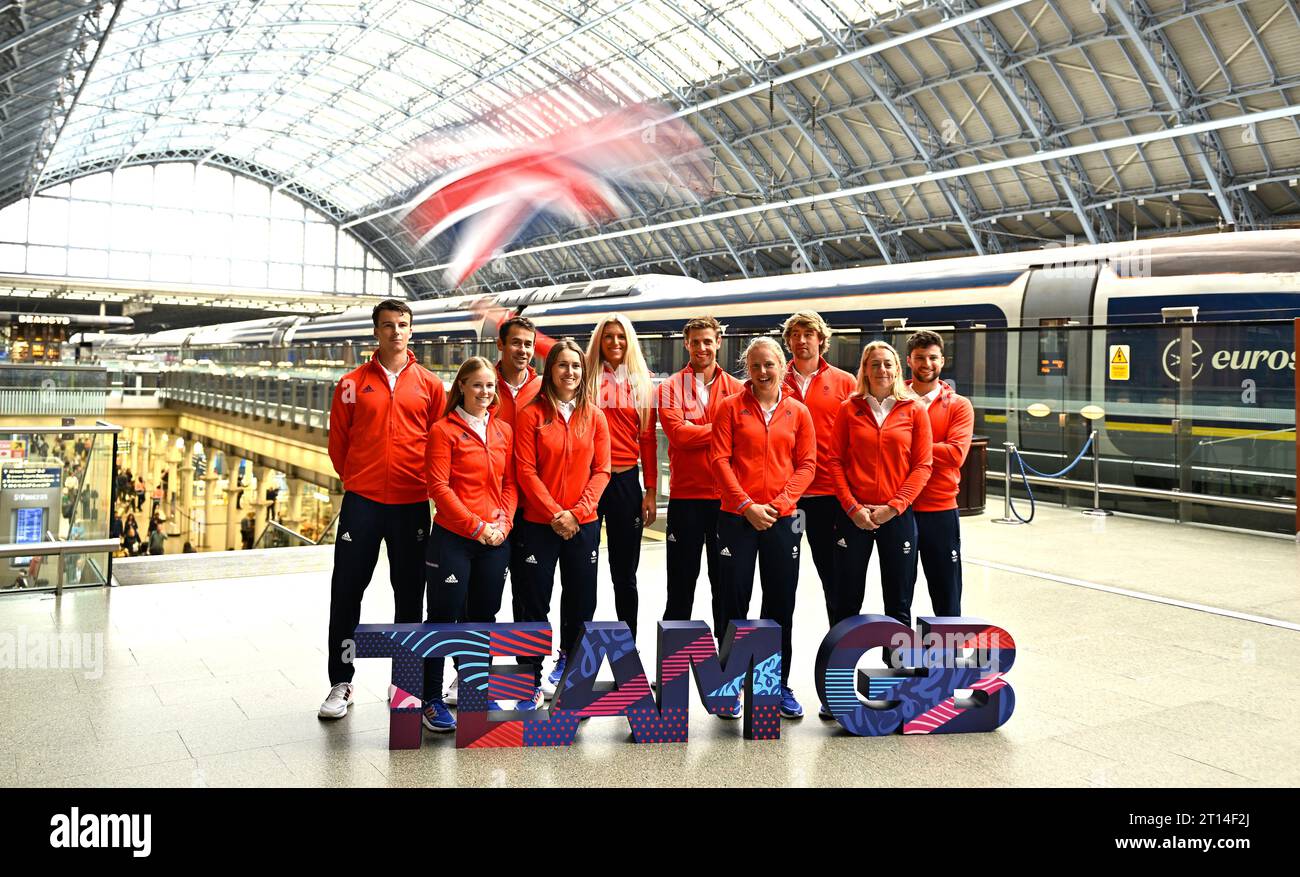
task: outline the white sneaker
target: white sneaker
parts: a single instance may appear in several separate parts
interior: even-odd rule
[[[353,685],[349,683],[340,683],[333,686],[329,694],[320,707],[318,714],[320,718],[337,719],[346,716],[348,708],[353,703]]]
[[[443,699],[444,703],[450,706],[455,706],[458,702],[458,674],[453,673],[449,684],[444,693]]]
[[[559,651],[549,672],[543,675],[540,684],[543,694],[548,698],[553,697],[563,676],[567,661],[567,654],[563,651]]]

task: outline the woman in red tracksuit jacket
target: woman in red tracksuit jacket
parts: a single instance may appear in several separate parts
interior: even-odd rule
[[[628,624],[634,639],[637,631],[638,600],[637,577],[643,528],[654,523],[657,513],[658,450],[655,428],[655,389],[632,323],[622,314],[609,314],[597,323],[586,352],[585,375],[591,397],[607,418],[611,448],[611,478],[598,504],[598,521],[604,522],[617,619]],[[544,688],[552,689],[563,669],[559,664]]]
[[[559,562],[562,587],[560,645],[564,653],[580,636],[583,622],[592,620],[595,611],[599,536],[597,506],[611,476],[610,441],[605,414],[591,401],[583,374],[583,353],[571,338],[557,342],[546,357],[542,385],[537,397],[517,414],[515,443],[516,477],[523,508],[515,549],[523,555],[515,568],[522,573],[516,594],[517,621],[547,621],[549,613],[555,567]],[[535,665],[533,697],[519,700],[518,709],[537,709],[543,701],[540,658],[526,657],[521,662]]]
[[[763,337],[751,341],[743,357],[750,378],[741,392],[724,400],[713,426],[711,454],[712,472],[720,487],[721,505],[717,527],[719,550],[720,583],[731,604],[728,620],[748,618],[756,562],[759,567],[762,593],[761,617],[775,621],[782,626],[782,716],[796,719],[804,714],[788,685],[794,611],[802,528],[796,525],[797,502],[815,476],[817,447],[813,421],[808,408],[781,390],[786,367],[783,351],[774,339]]]
[[[496,399],[497,373],[486,359],[475,356],[464,361],[454,380],[444,416],[430,431],[427,453],[427,477],[429,493],[437,509],[427,546],[425,571],[429,622],[494,622],[501,603],[511,546],[507,542],[516,507],[513,430],[489,409]],[[442,699],[444,658],[426,659],[424,680],[425,728],[441,732],[453,730],[456,726]]]
[[[834,423],[829,462],[834,487],[844,513],[839,522],[835,571],[835,623],[859,613],[863,602],[867,569],[873,546],[879,548],[885,614],[910,627],[910,610],[917,569],[916,526],[911,506],[929,478],[932,466],[931,427],[927,412],[903,383],[898,353],[884,341],[872,341],[864,349],[857,378],[857,389],[842,405]]]

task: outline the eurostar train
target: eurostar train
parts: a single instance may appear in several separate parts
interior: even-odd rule
[[[1300,316],[1300,229],[1180,237],[706,283],[678,276],[651,275],[413,302],[415,342],[444,342],[458,354],[476,352],[494,336],[493,307],[523,313],[551,337],[573,336],[583,343],[602,314],[621,311],[635,323],[652,370],[667,373],[685,364],[679,333],[687,317],[711,313],[727,327],[723,359],[733,370],[745,337],[772,333],[792,311],[815,310],[837,331],[830,361],[854,372],[864,342],[882,336],[900,347],[913,329],[933,328],[945,336],[949,352],[945,378],[976,403],[979,433],[988,435],[996,467],[1002,440],[1014,441],[1038,468],[1056,469],[1071,459],[1093,425],[1103,425],[1104,481],[1240,495],[1249,483],[1260,498],[1294,497],[1295,354],[1291,320]],[[374,342],[369,307],[327,316],[289,316],[234,324],[92,339],[101,355],[148,354],[165,361],[248,359],[303,361],[315,349],[351,343],[359,350]]]

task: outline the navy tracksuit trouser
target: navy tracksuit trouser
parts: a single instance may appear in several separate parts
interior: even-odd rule
[[[756,565],[759,571],[762,598],[759,617],[777,622],[782,627],[782,685],[788,681],[792,651],[792,633],[799,564],[800,531],[796,525],[797,515],[790,515],[780,519],[768,530],[758,531],[742,516],[720,511],[718,518],[719,580],[729,600],[726,620],[748,619]],[[725,634],[725,624],[714,632],[720,641]]]
[[[596,521],[580,525],[578,533],[567,541],[555,533],[549,525],[523,521],[518,528],[519,538],[514,549],[521,553],[514,566],[518,573],[515,588],[517,608],[524,616],[515,615],[517,621],[548,622],[556,564],[560,567],[561,589],[561,617],[559,649],[567,651],[575,645],[582,632],[582,623],[594,619],[598,562],[599,528]],[[542,657],[524,655],[519,662],[534,665],[534,685],[540,685]]]
[[[494,622],[501,605],[510,554],[509,540],[498,546],[489,546],[446,530],[435,523],[428,544],[425,567],[427,595],[427,622]],[[429,658],[425,662],[423,699],[427,702],[442,698],[445,658]],[[488,668],[476,669],[476,673],[466,677],[466,681],[475,683],[478,671],[486,676]]]
[[[815,568],[822,585],[828,620],[833,626],[833,612],[835,581],[834,566],[838,519],[843,513],[838,499],[834,496],[805,496],[798,501],[798,508],[804,517],[804,534],[807,539]]]
[[[666,551],[667,597],[663,618],[672,621],[694,620],[694,596],[701,565],[701,551],[704,551],[710,588],[714,635],[720,640],[726,630],[728,603],[719,584],[717,529],[720,501],[705,499],[670,499],[668,503],[666,525]]]
[[[327,650],[330,685],[353,681],[354,666],[343,657],[360,621],[362,598],[374,571],[381,541],[386,546],[394,598],[394,623],[417,623],[421,620],[424,591],[424,555],[430,524],[429,503],[425,501],[408,504],[384,504],[350,492],[345,493],[337,526],[331,587],[330,614]]]
[[[938,617],[961,617],[962,580],[959,511],[955,509],[931,512],[914,511],[920,563],[925,574],[934,615]]]
[[[884,614],[910,627],[911,623],[911,606],[917,569],[917,534],[914,514],[910,508],[873,531],[858,528],[847,515],[841,513],[838,525],[836,564],[836,615],[834,623],[860,613],[864,599],[867,570],[873,548],[879,548]]]
[[[643,490],[640,481],[640,468],[635,466],[627,471],[613,474],[600,499],[597,512],[597,526],[603,521],[606,532],[606,547],[614,590],[616,618],[627,623],[635,640],[637,629],[638,603],[637,580],[643,524],[642,517]]]

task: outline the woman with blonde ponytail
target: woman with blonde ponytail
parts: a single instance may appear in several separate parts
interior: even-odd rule
[[[654,405],[655,389],[632,322],[622,314],[609,314],[597,322],[586,351],[586,376],[589,398],[604,412],[609,426],[612,475],[599,503],[598,522],[604,521],[617,618],[628,624],[635,638],[638,612],[637,577],[642,529],[654,522],[657,512],[657,448]]]

